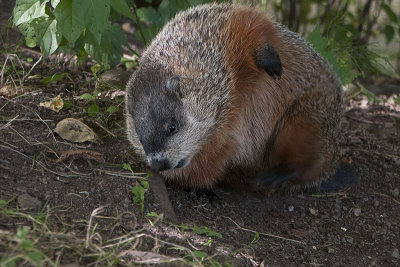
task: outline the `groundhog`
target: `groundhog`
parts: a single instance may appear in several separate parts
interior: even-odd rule
[[[300,37],[283,26],[273,21],[266,15],[250,7],[221,4],[210,4],[196,7],[180,13],[165,26],[148,47],[141,57],[138,68],[128,82],[126,92],[126,108],[127,136],[134,147],[152,169],[159,171],[167,179],[183,187],[209,187],[221,182],[238,189],[265,192],[278,189],[317,185],[332,175],[337,167],[339,128],[342,111],[342,94],[340,82],[333,72],[331,66]]]

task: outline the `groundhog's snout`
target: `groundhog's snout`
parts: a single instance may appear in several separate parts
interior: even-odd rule
[[[159,171],[162,171],[170,169],[181,168],[186,166],[187,165],[187,161],[186,159],[182,159],[178,161],[175,165],[166,157],[162,156],[161,155],[157,153],[158,154],[154,154],[147,156],[147,158],[148,162],[151,169]]]
[[[171,167],[170,161],[166,158],[152,157],[148,159],[148,161],[150,166],[153,170],[162,171],[170,169]]]

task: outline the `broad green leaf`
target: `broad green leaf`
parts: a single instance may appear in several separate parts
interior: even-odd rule
[[[90,2],[90,8],[91,10],[93,15],[92,20],[88,28],[99,45],[101,44],[102,37],[105,29],[108,27],[109,23],[108,18],[110,14],[110,0],[86,0]]]
[[[151,7],[146,7],[148,8],[140,8],[137,10],[137,14],[139,18],[143,21],[146,21],[161,27],[162,25],[163,27],[164,22],[161,16],[155,9]]]
[[[85,38],[85,51],[93,58],[98,62],[104,66],[111,65],[115,65],[119,63],[123,52],[121,44],[126,43],[126,39],[125,35],[118,24],[109,24],[106,28],[101,39],[101,45],[98,44],[96,39],[91,31],[87,31]]]
[[[70,100],[64,100],[63,103],[62,111],[63,109],[64,111],[69,109],[73,106],[73,102]]]
[[[385,25],[384,32],[386,39],[386,43],[388,43],[393,40],[395,34],[395,30],[393,26],[389,25]]]
[[[112,8],[119,13],[127,17],[136,22],[136,20],[131,11],[125,0],[111,0],[110,3]]]
[[[45,57],[51,54],[57,50],[61,41],[61,35],[57,31],[57,22],[55,19],[45,18],[40,18],[34,20],[31,24],[35,30],[36,34],[36,42],[40,44],[42,54]]]
[[[88,115],[91,116],[97,116],[97,115],[99,112],[99,106],[96,104],[94,103],[90,105],[88,109]]]
[[[119,109],[119,107],[117,106],[109,106],[106,111],[110,113],[114,113],[118,111]]]
[[[81,98],[85,100],[92,101],[94,101],[94,98],[91,94],[87,93],[83,93],[85,94],[81,95]]]
[[[13,11],[13,16],[14,24],[17,26],[23,23],[32,21],[33,20],[40,17],[45,16],[45,7],[46,1],[34,0],[17,0]]]
[[[84,29],[91,20],[90,3],[89,1],[71,0],[62,0],[57,6],[54,11],[55,16],[58,22],[57,27],[57,31],[61,33],[69,42],[73,44],[79,37]]]

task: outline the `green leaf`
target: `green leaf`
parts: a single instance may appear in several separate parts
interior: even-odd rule
[[[64,111],[69,109],[73,106],[73,102],[70,100],[64,100],[63,103],[62,111],[63,109]]]
[[[109,106],[106,111],[110,113],[114,113],[118,111],[119,109],[119,107],[117,106]]]
[[[133,172],[131,167],[130,164],[126,163],[123,163],[123,169],[128,170],[131,172]]]
[[[138,205],[139,206],[141,211],[143,212],[144,208],[144,195],[145,191],[143,187],[139,184],[132,188],[132,192],[134,197],[133,198],[134,203]]]
[[[214,231],[207,227],[199,227],[196,225],[194,225],[193,230],[194,231],[198,234],[202,235],[206,235],[208,237],[217,237],[222,238],[222,235],[219,233]]]
[[[254,235],[253,239],[251,243],[257,243],[259,241],[260,237],[259,233],[257,232],[255,232]]]
[[[14,24],[17,26],[21,24],[26,22],[30,22],[36,18],[40,17],[45,16],[45,9],[46,1],[32,0],[17,0],[13,11],[13,16]]]
[[[193,251],[194,256],[201,262],[208,256],[206,252],[200,251]]]
[[[99,112],[99,106],[97,104],[93,103],[89,106],[88,111],[88,115],[91,116],[96,116]]]
[[[163,24],[164,24],[172,18],[173,18],[178,11],[186,10],[189,6],[187,1],[183,0],[163,0],[160,5],[158,9],[163,20]]]
[[[90,94],[89,93],[85,93],[81,95],[81,98],[85,100],[92,101],[94,101],[95,98]]]
[[[149,185],[148,181],[144,180],[141,180],[140,183],[143,188],[147,190],[148,188],[149,190]]]
[[[51,76],[43,78],[40,82],[45,85],[47,85],[51,83],[52,82],[56,82],[61,79],[67,75],[67,73],[62,73],[60,74],[54,74]]]
[[[146,21],[161,27],[164,23],[164,21],[161,16],[155,9],[151,7],[146,7],[148,8],[141,8],[137,9],[137,14],[141,21]]]
[[[396,14],[394,12],[390,6],[385,3],[382,3],[381,6],[389,18],[391,22],[397,23],[398,19]]]
[[[110,3],[112,8],[119,13],[131,19],[135,22],[136,22],[136,20],[131,11],[125,0],[111,0]]]
[[[36,42],[40,44],[42,54],[45,57],[51,54],[56,51],[60,44],[62,35],[57,31],[57,21],[54,19],[46,17],[48,18],[42,18],[36,19],[32,21],[31,26],[35,29],[36,35]]]
[[[311,45],[326,61],[330,63],[334,71],[344,85],[347,84],[359,75],[351,68],[350,59],[345,55],[339,56],[335,55],[330,47],[328,39],[324,38],[322,35],[319,25],[308,35],[307,40]]]
[[[98,44],[94,35],[91,31],[88,31],[86,37],[85,51],[93,58],[98,62],[104,66],[115,65],[119,63],[122,56],[123,52],[121,44],[125,44],[126,40],[125,35],[118,24],[109,24],[103,34],[101,41],[101,45]]]
[[[386,39],[386,43],[388,43],[393,40],[395,34],[395,30],[393,26],[389,25],[385,25],[384,32]]]
[[[157,34],[161,28],[158,26],[154,24],[152,24],[147,28],[143,29],[143,34],[145,38],[147,43],[149,43]],[[135,37],[140,41],[144,43],[145,43],[145,39],[144,41],[143,38],[139,30],[135,32]]]
[[[96,64],[90,67],[90,68],[93,74],[96,75],[99,70],[101,69],[101,65],[100,64]]]
[[[84,29],[89,23],[91,21],[92,13],[90,9],[90,1],[70,0],[62,0],[57,6],[54,11],[54,15],[59,23],[57,25],[57,29],[69,42],[73,44],[79,37],[82,33]]]
[[[90,2],[90,6],[93,15],[91,24],[88,27],[88,29],[92,34],[98,45],[101,45],[102,37],[105,30],[109,28],[109,24],[110,24],[108,20],[110,13],[110,0],[86,0]]]

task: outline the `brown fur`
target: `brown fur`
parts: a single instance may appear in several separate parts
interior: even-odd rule
[[[210,186],[222,181],[236,188],[265,191],[265,188],[251,188],[252,180],[256,175],[282,163],[299,171],[297,176],[282,185],[294,187],[314,185],[329,177],[336,168],[338,127],[342,110],[340,84],[327,63],[299,37],[280,25],[273,22],[265,15],[250,8],[238,6],[222,6],[225,10],[224,25],[213,41],[213,35],[203,37],[205,43],[220,44],[216,49],[222,54],[223,64],[226,68],[229,87],[229,104],[219,105],[215,112],[215,129],[211,131],[200,150],[192,159],[189,165],[184,168],[162,171],[163,175],[181,186]],[[274,79],[255,64],[254,53],[267,44],[273,46],[280,57],[282,64],[282,79]],[[197,77],[203,75],[195,63],[186,66],[165,58],[162,62],[183,77]],[[180,28],[192,31],[197,26],[186,21]],[[134,122],[128,117],[128,136],[133,133]],[[168,26],[155,42],[160,42],[168,33]],[[210,5],[202,8],[206,11],[222,5]],[[172,21],[171,25],[179,23],[184,14],[177,21]],[[137,146],[137,140],[129,139]],[[130,86],[128,83],[128,103]],[[184,81],[190,83],[190,78]]]

